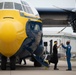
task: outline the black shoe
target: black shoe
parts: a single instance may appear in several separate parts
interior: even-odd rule
[[[66,69],[66,71],[72,71],[72,69]]]
[[[57,68],[53,69],[56,70],[60,70]]]

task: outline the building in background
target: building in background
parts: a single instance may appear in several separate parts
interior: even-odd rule
[[[52,44],[52,47],[53,47],[55,39],[57,42],[58,40],[58,45],[62,43],[66,45],[66,41],[69,40],[70,40],[70,43],[72,47],[72,51],[71,49],[72,54],[76,54],[76,35],[73,35],[69,33],[60,33],[54,32],[50,32],[46,31],[48,32],[44,31],[43,34],[43,42],[47,42],[47,51],[50,52],[50,48],[51,50],[53,49],[51,48],[50,47],[50,40]],[[65,50],[61,47],[58,49],[58,53],[61,54],[65,54]],[[44,49],[45,49],[45,48],[44,47]]]

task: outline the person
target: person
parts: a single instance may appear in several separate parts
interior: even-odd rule
[[[67,41],[66,44],[68,46],[63,45],[63,43],[61,44],[64,49],[66,49],[66,56],[68,67],[69,68],[65,70],[70,71],[72,70],[70,59],[71,61],[71,48],[70,41]]]
[[[19,64],[21,64],[22,60],[24,61],[24,64],[26,64],[26,60],[24,58],[20,58]]]
[[[61,45],[57,46],[58,42],[56,41],[54,41],[53,52],[52,56],[53,54],[53,60],[52,61],[54,64],[54,70],[60,70],[57,68],[58,60],[58,49],[60,46]]]

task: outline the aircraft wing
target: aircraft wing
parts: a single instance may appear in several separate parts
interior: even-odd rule
[[[69,16],[70,12],[67,12],[63,10],[59,9],[55,9],[43,8],[36,8],[41,18],[43,23],[43,27],[60,27],[71,26],[68,24]],[[71,9],[70,8],[70,10],[71,10]]]
[[[58,7],[55,7],[58,9],[52,8],[36,8],[41,18],[43,23],[43,27],[67,27],[71,26],[73,30],[73,32],[76,32],[76,10],[74,11],[73,12],[74,8],[63,9]]]

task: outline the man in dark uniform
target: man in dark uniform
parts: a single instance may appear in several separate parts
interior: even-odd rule
[[[67,71],[71,71],[72,69],[70,59],[71,61],[71,48],[70,41],[67,41],[66,44],[68,46],[64,46],[63,43],[61,44],[64,49],[66,49],[66,56],[68,67]]]
[[[52,61],[55,65],[54,66],[54,70],[60,70],[57,68],[58,60],[58,50],[57,50],[60,46],[61,45],[57,46],[57,43],[58,45],[57,41],[54,41],[53,52],[53,57]]]

